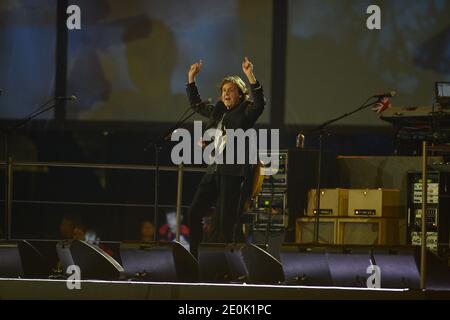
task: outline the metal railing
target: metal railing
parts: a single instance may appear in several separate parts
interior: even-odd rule
[[[107,206],[130,207],[154,207],[154,204],[119,203],[97,202],[65,201],[53,201],[13,200],[13,191],[14,173],[17,168],[31,167],[38,168],[72,168],[93,169],[116,170],[151,171],[156,171],[156,165],[113,164],[95,163],[50,162],[35,162],[11,161],[7,164],[3,160],[0,165],[8,176],[10,180],[7,184],[5,180],[5,200],[3,200],[5,208],[5,222],[4,226],[7,235],[11,235],[12,207],[12,203],[31,204],[72,205],[89,206]],[[177,225],[176,240],[180,240],[181,209],[189,206],[182,206],[183,192],[183,172],[205,172],[207,168],[191,167],[181,166],[159,166],[158,170],[161,172],[176,172],[178,177],[177,180],[177,194],[176,201]],[[158,205],[159,208],[174,207],[166,205]]]

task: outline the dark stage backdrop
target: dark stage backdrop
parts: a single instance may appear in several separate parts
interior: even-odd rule
[[[317,124],[356,108],[369,96],[379,92],[395,90],[399,93],[393,100],[393,105],[404,106],[431,106],[434,93],[434,82],[438,80],[450,80],[450,0],[397,0],[383,1],[361,0],[357,1],[313,0],[290,0],[289,5],[289,19],[285,124]],[[346,125],[383,125],[382,121],[371,112],[362,112],[340,122]],[[373,31],[366,29],[366,8],[372,4],[378,4],[381,8],[381,19],[382,29]]]
[[[56,33],[56,6],[57,0],[23,0],[19,1],[13,0],[1,0],[0,5],[0,87],[4,92],[0,99],[0,118],[21,118],[35,109],[40,104],[48,100],[54,94]],[[49,112],[42,116],[42,118],[52,118],[53,114]]]
[[[270,102],[273,0],[188,0],[184,1],[130,0],[77,0],[69,3],[80,5],[82,12],[82,30],[69,31],[68,72],[68,94],[78,95],[77,103],[67,105],[67,116],[69,120],[143,121],[174,122],[187,106],[184,90],[187,68],[194,60],[204,60],[204,69],[198,80],[204,99],[218,97],[217,86],[223,76],[230,74],[242,75],[240,64],[244,54],[254,59],[257,75],[264,85]],[[393,89],[399,92],[394,105],[431,105],[433,96],[433,83],[437,80],[450,80],[450,0],[395,0],[380,2],[382,25],[381,31],[371,31],[366,28],[366,8],[373,2],[368,0],[341,1],[321,0],[291,0],[288,7],[288,40],[285,123],[289,125],[298,124],[316,124],[353,109],[370,94]],[[53,94],[54,86],[56,30],[56,0],[2,0],[0,6],[0,87],[6,91],[0,101],[0,118],[21,118]],[[383,125],[377,116],[369,112],[363,112],[340,122],[345,125]],[[268,122],[270,114],[267,110],[260,119],[260,123]],[[52,118],[52,112],[43,117]]]
[[[212,0],[133,0],[129,1],[115,0],[80,0],[70,2],[80,5],[84,14],[82,31],[69,32],[69,59],[68,92],[79,97],[75,105],[67,109],[69,119],[128,121],[175,121],[188,106],[185,91],[188,67],[195,61],[203,59],[203,69],[197,80],[204,99],[216,99],[219,94],[218,85],[224,76],[236,74],[244,78],[241,66],[242,58],[246,55],[252,59],[256,67],[255,73],[264,85],[268,95],[270,87],[272,0],[230,0],[224,1]],[[270,113],[266,111],[260,121],[267,122]]]
[[[75,0],[69,2],[81,7],[82,29],[69,31],[67,95],[77,95],[78,100],[67,107],[67,118],[72,120],[134,121],[174,122],[188,106],[185,91],[186,76],[189,65],[202,58],[205,67],[197,80],[204,98],[216,99],[218,95],[218,85],[224,76],[237,74],[244,78],[241,66],[242,58],[248,55],[256,66],[256,74],[265,87],[268,100],[270,96],[272,0],[187,0],[183,1],[171,0],[162,1],[156,0]],[[21,118],[54,93],[56,26],[56,0],[37,1],[27,0],[1,0],[0,7],[0,86],[6,92],[0,103],[0,118]],[[269,110],[261,117],[260,122],[268,122],[269,114]]]

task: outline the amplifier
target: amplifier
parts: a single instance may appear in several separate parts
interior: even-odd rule
[[[320,189],[320,214],[324,216],[346,216],[348,212],[348,205],[349,189]],[[308,216],[313,216],[317,214],[316,201],[317,189],[313,189],[308,192],[308,204],[306,214]]]
[[[326,244],[365,245],[396,245],[405,244],[404,238],[402,234],[406,233],[406,220],[399,218],[374,218],[324,217],[320,218],[319,229],[319,242]],[[314,242],[314,235],[315,217],[304,217],[296,220],[296,242],[301,243],[310,243]]]
[[[281,214],[274,214],[270,215],[269,213],[256,212],[254,217],[253,230],[256,231],[266,231],[270,223],[270,231],[275,232],[279,232],[284,231],[288,223],[288,219],[287,215]]]
[[[401,217],[400,190],[396,189],[350,189],[349,194],[348,215],[355,217]]]
[[[406,230],[406,220],[398,218],[363,218],[360,217],[356,218],[340,218],[338,222],[338,244],[365,245],[397,245],[402,244],[402,235]]]
[[[314,232],[316,217],[304,217],[296,219],[296,243],[313,243],[315,239],[314,238]],[[319,243],[326,244],[337,244],[337,232],[338,220],[335,218],[323,217],[325,218],[320,218],[319,227]]]
[[[285,212],[286,208],[286,198],[287,198],[285,193],[275,193],[263,192],[258,194],[256,198],[255,205],[254,209],[258,211],[267,211],[271,209],[273,213],[281,213]]]
[[[263,185],[263,189],[268,190],[273,188],[280,189],[278,188],[286,189],[288,182],[287,177],[288,179],[288,152],[282,150],[271,156],[277,155],[279,163],[277,173],[273,175],[266,175],[268,170],[270,170],[268,166],[263,166],[262,170],[262,174],[264,175]]]

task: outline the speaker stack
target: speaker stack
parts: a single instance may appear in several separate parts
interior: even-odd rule
[[[404,244],[402,234],[406,234],[406,219],[402,218],[400,200],[400,190],[395,189],[321,189],[318,194],[316,188],[308,192],[308,205],[305,216],[296,220],[296,243],[310,243],[314,241],[314,228],[318,211],[316,207],[316,198],[320,196],[319,243],[328,244],[357,245],[399,245]]]

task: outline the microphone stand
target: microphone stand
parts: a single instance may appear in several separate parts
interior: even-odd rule
[[[327,131],[327,127],[334,123],[358,112],[368,108],[378,103],[379,100],[368,103],[372,99],[377,97],[371,96],[358,108],[350,112],[344,114],[338,117],[325,122],[307,133],[319,132],[319,136],[318,138],[319,144],[318,165],[317,169],[316,200],[316,213],[314,225],[314,243],[319,244],[319,234],[320,212],[320,194],[321,184],[322,166],[323,144],[324,136],[329,135]]]
[[[11,240],[11,225],[12,203],[12,167],[13,159],[9,149],[9,140],[11,133],[27,124],[29,122],[37,117],[42,114],[48,111],[57,107],[59,101],[63,98],[52,98],[40,106],[39,106],[37,110],[33,112],[15,124],[9,127],[3,129],[1,132],[4,136],[5,158],[5,179],[4,183],[5,187],[5,201],[4,205],[5,209],[4,223],[5,227],[5,240]],[[50,102],[56,102],[51,105],[46,107]]]
[[[159,180],[160,170],[159,155],[162,148],[162,143],[170,139],[172,133],[194,115],[197,111],[193,111],[186,116],[181,118],[178,122],[162,135],[158,136],[154,140],[150,142],[144,150],[146,150],[150,147],[154,147],[155,159],[155,166],[154,189],[154,224],[155,226],[154,241],[157,241],[158,228],[158,224],[159,194]],[[177,226],[178,231],[180,226]]]

